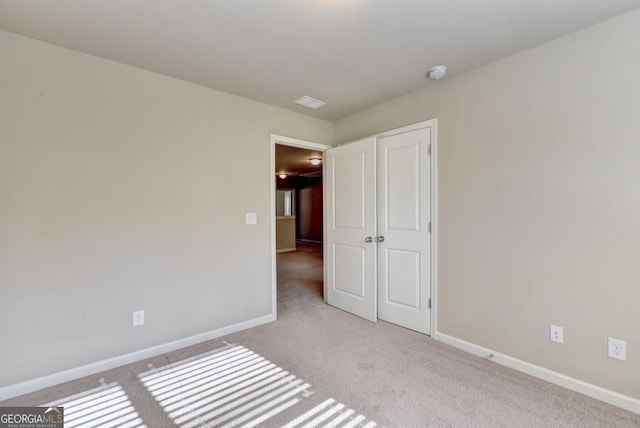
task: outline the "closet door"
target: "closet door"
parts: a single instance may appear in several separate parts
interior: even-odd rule
[[[374,239],[376,230],[375,179],[375,138],[371,138],[326,150],[325,155],[325,217],[326,223],[325,246],[325,294],[327,303],[371,321],[377,321],[376,262],[376,246]]]
[[[380,319],[427,334],[430,334],[430,277],[430,237],[430,208],[431,177],[429,153],[431,128],[425,128],[377,139],[377,223],[378,315]]]

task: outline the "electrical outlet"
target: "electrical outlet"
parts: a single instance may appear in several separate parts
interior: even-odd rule
[[[563,343],[563,327],[554,325],[550,325],[550,339],[552,342],[559,343]]]
[[[133,326],[139,326],[144,324],[144,310],[133,311]]]
[[[626,341],[621,340],[612,338],[608,338],[608,356],[611,358],[626,361]]]

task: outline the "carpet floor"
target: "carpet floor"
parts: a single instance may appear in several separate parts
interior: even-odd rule
[[[216,426],[311,427],[315,426],[392,427],[640,427],[640,416],[565,389],[437,342],[424,335],[385,322],[371,323],[324,304],[322,300],[322,256],[318,248],[304,246],[295,253],[278,254],[278,321],[94,375],[1,402],[0,406],[63,404],[69,421],[64,427],[112,426],[185,427]]]

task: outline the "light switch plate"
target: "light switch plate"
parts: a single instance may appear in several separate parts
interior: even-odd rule
[[[144,310],[133,311],[133,326],[139,326],[144,324]]]
[[[257,213],[246,213],[245,216],[245,223],[249,225],[253,225],[257,224]]]

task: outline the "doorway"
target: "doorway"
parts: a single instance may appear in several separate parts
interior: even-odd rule
[[[323,238],[323,162],[324,152],[329,146],[277,135],[271,135],[272,254],[272,291],[273,313],[282,316],[295,312],[308,309],[324,303],[323,281],[324,273]]]

